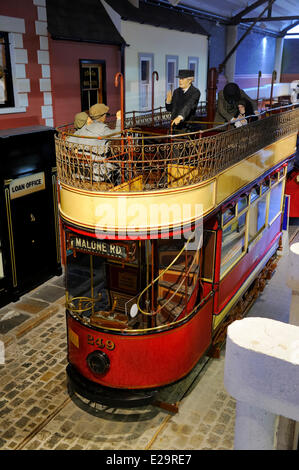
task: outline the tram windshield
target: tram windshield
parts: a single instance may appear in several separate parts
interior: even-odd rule
[[[198,277],[200,273],[200,250],[199,246],[188,248],[185,239],[122,241],[101,240],[67,233],[67,267],[66,271],[67,289],[67,306],[70,313],[85,322],[97,326],[125,329],[154,327],[174,322],[190,313],[199,299],[198,286]]]

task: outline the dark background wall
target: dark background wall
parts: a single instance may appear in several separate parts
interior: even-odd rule
[[[217,68],[221,63],[225,57],[226,47],[226,30],[225,25],[220,24],[218,25],[214,22],[206,20],[201,20],[200,23],[204,28],[210,36],[209,45],[209,68],[213,68],[213,67]]]
[[[250,33],[241,43],[238,47],[236,54],[236,65],[235,80],[242,88],[253,87],[257,86],[258,73],[260,69],[262,72],[261,84],[271,83],[271,76],[274,69],[276,38],[256,31]],[[219,23],[215,23],[215,21],[201,20],[200,23],[210,36],[209,45],[209,68],[218,67],[226,57],[226,25]],[[224,75],[220,75],[218,82],[218,90],[222,89],[226,82]],[[237,41],[241,38],[247,30],[243,27],[238,27]]]
[[[282,63],[282,67],[281,71],[282,75],[282,80],[280,81],[286,82],[290,82],[294,80],[299,80],[299,39],[285,39],[284,41]]]
[[[271,36],[262,34],[255,32],[250,32],[241,43],[237,50],[236,59],[236,73],[241,74],[258,74],[259,69],[264,74],[271,74],[274,69],[275,57],[276,38]],[[244,28],[238,27],[238,40],[242,37],[246,30]]]

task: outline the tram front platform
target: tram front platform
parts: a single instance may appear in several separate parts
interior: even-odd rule
[[[179,396],[178,412],[161,408],[154,404],[132,409],[117,409],[77,400],[68,393],[66,370],[67,360],[64,285],[64,275],[51,279],[19,300],[0,309],[0,340],[5,347],[0,368],[0,450],[115,450],[221,450],[232,450],[234,445],[235,401],[225,390],[223,383],[225,352],[223,347],[219,359],[203,358],[196,374],[185,384],[179,383],[172,387],[173,396]],[[292,294],[286,283],[287,264],[285,255],[291,242],[299,242],[299,219],[293,219],[290,224],[288,232],[284,232],[282,252],[276,271],[263,292],[246,316],[261,316],[285,322],[289,322],[289,310]],[[286,449],[285,439],[283,435],[277,445],[279,449]]]

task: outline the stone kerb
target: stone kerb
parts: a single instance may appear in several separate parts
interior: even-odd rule
[[[299,327],[270,319],[258,318],[254,317],[235,321],[228,328],[224,375],[224,384],[227,390],[236,400],[277,415],[281,415],[294,420],[299,420]]]

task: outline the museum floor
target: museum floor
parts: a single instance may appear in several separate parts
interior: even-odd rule
[[[52,279],[19,300],[0,309],[0,339],[5,345],[5,364],[0,367],[0,450],[204,450],[233,450],[234,437],[235,401],[226,391],[223,384],[225,353],[224,347],[220,359],[203,359],[194,374],[184,382],[166,390],[171,399],[179,402],[178,413],[173,413],[152,405],[132,410],[119,410],[98,406],[88,406],[87,402],[80,403],[69,396],[66,385],[66,338],[63,276]],[[276,272],[259,298],[249,312],[248,316],[260,316],[288,322],[292,292],[285,284],[287,265],[285,255],[288,251],[289,241],[299,241],[299,221],[284,234],[284,248]]]

